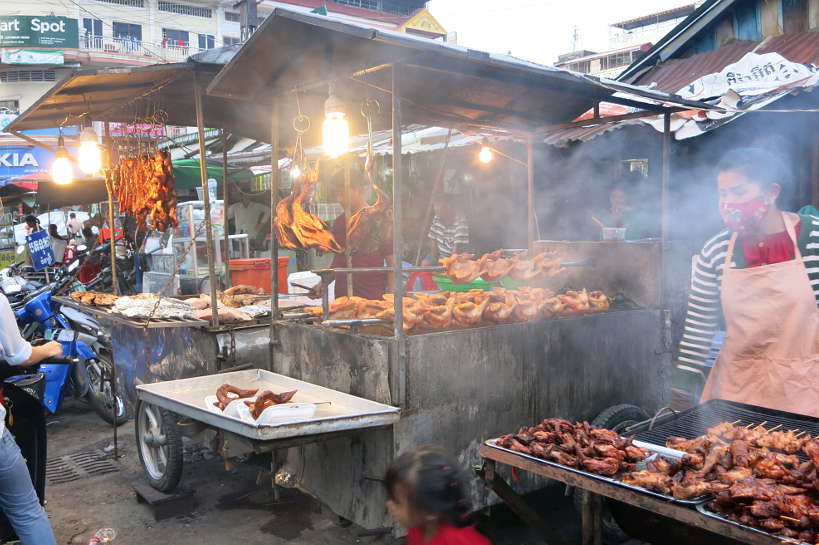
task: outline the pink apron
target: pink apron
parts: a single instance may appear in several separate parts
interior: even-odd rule
[[[794,260],[745,269],[730,268],[737,236],[735,232],[729,241],[721,286],[722,308],[726,323],[726,337],[720,354],[709,376],[700,401],[719,398],[812,416],[819,417],[819,310],[798,245],[794,242]],[[797,240],[794,229],[799,220],[796,214],[782,213],[786,228],[792,242]],[[811,229],[807,224],[802,229]]]

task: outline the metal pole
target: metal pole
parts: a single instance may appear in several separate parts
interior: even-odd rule
[[[208,189],[206,155],[205,146],[202,86],[196,71],[194,71],[194,83],[195,107],[197,126],[201,184],[203,191],[204,215],[206,232],[208,271],[209,277],[212,325],[217,328],[219,324],[218,316],[217,283],[215,270],[214,255],[214,238],[212,229],[210,199]],[[193,239],[194,253],[196,241]]]
[[[534,249],[535,234],[536,230],[534,208],[534,138],[531,134],[526,142],[527,148],[527,231],[528,249],[531,256]]]
[[[113,187],[109,187],[106,183],[108,202],[109,245],[112,280],[112,289],[114,295],[119,295],[119,291],[116,262],[115,241],[115,230],[113,206]],[[110,131],[110,125],[107,120],[104,125],[105,139],[110,148],[112,141]]]
[[[664,112],[664,127],[662,139],[661,182],[661,296],[661,308],[665,308],[667,295],[666,291],[667,256],[669,209],[670,156],[671,140],[671,112]]]
[[[349,224],[353,212],[351,208],[350,198],[351,190],[351,174],[350,170],[351,154],[348,153],[344,160],[344,176],[345,204],[344,209],[346,222]],[[352,268],[352,257],[350,245],[345,233],[345,255],[347,268]],[[348,297],[353,296],[353,281],[351,272],[345,275],[346,283],[346,292]]]
[[[394,303],[394,335],[396,339],[398,352],[396,373],[398,401],[399,406],[404,405],[406,384],[406,336],[403,329],[403,295],[404,289],[402,275],[403,237],[402,236],[402,200],[401,196],[402,182],[402,150],[400,64],[395,64],[392,71],[392,122],[393,166],[392,192],[394,213],[393,236],[393,259]]]
[[[274,354],[274,348],[278,343],[276,327],[276,321],[279,317],[278,292],[279,288],[278,281],[278,268],[279,244],[273,220],[279,199],[279,151],[280,147],[279,136],[279,102],[275,98],[272,107],[271,130],[271,161],[270,196],[271,218],[270,226],[271,242],[271,269],[272,273],[271,286],[271,317],[269,337],[270,350],[269,355],[270,369],[273,370]]]
[[[230,256],[231,250],[229,234],[228,208],[229,204],[228,173],[227,150],[227,137],[224,127],[221,131],[223,169],[223,214],[224,243],[225,249],[224,255],[225,275],[225,283],[226,287],[232,286],[230,271]]]
[[[103,165],[105,170],[105,185],[108,197],[109,215],[109,228],[113,223],[113,195],[114,191],[113,180],[109,175],[112,168],[113,141],[110,134],[110,124],[107,120],[104,122],[105,152],[104,161]],[[112,412],[113,442],[113,453],[114,459],[118,459],[118,431],[117,420],[118,412],[116,359],[113,344],[111,345],[111,372]],[[116,274],[116,258],[112,239],[111,249],[112,263],[112,283],[115,295],[118,293],[118,284]]]

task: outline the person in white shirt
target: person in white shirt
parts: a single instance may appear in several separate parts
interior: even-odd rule
[[[240,201],[234,204],[229,207],[228,219],[234,221],[235,230],[235,234],[247,234],[251,245],[256,248],[261,247],[264,235],[269,232],[270,208],[251,200],[249,194],[240,191]]]
[[[52,530],[45,512],[40,504],[24,459],[18,446],[5,424],[6,418],[6,409],[0,404],[0,507],[8,519],[23,545],[57,545]],[[21,337],[14,314],[6,297],[0,293],[0,359],[13,366],[26,366],[35,365],[45,359],[63,355],[62,347],[59,342],[51,341],[39,346],[33,346]]]
[[[74,237],[78,235],[82,231],[83,227],[83,222],[77,218],[75,213],[71,212],[69,215],[69,219],[66,224],[69,237]]]

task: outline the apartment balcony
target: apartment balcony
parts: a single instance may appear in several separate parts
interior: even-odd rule
[[[89,53],[92,57],[111,60],[120,60],[124,62],[138,62],[147,64],[160,63],[182,62],[192,55],[204,50],[187,44],[165,40],[159,43],[154,43],[128,38],[112,38],[100,36],[90,36],[80,35],[80,50]]]

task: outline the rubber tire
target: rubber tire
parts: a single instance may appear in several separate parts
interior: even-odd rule
[[[94,411],[108,424],[113,424],[114,420],[111,411],[107,406],[105,401],[98,392],[94,389],[89,380],[88,392],[86,398]],[[128,421],[128,414],[127,405],[122,393],[123,391],[119,377],[117,377],[117,394],[122,403],[123,411],[116,419],[116,426],[120,426]],[[100,362],[104,365],[110,366],[114,364],[107,355],[99,353],[98,356]]]
[[[646,420],[650,417],[644,410],[637,406],[628,404],[621,404],[607,408],[591,421],[592,425],[617,431],[638,422]],[[607,500],[604,497],[602,517],[602,530],[604,543],[611,544],[619,544],[632,538],[622,530],[612,516],[606,504]],[[573,494],[573,503],[578,515],[582,512],[583,497],[589,492],[580,488],[575,488]]]
[[[141,427],[140,419],[145,417],[141,407],[147,403],[140,400],[137,405],[135,421],[135,435],[137,451],[146,479],[153,488],[161,492],[170,493],[177,487],[181,479],[183,471],[183,454],[182,435],[177,426],[177,415],[173,412],[155,407],[160,413],[162,422],[162,428],[167,439],[168,451],[166,470],[160,479],[154,479],[145,468],[145,463],[141,446],[141,439],[139,435]]]

